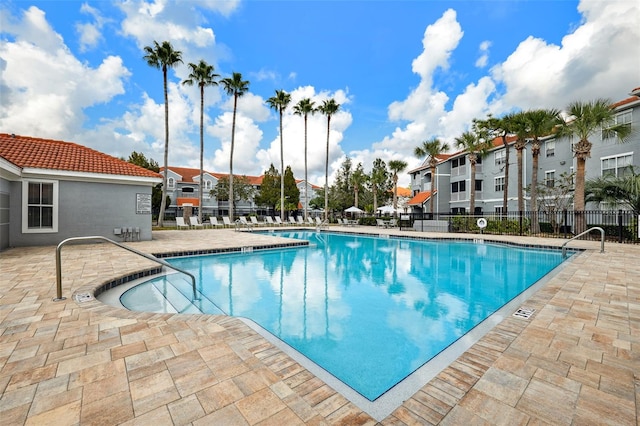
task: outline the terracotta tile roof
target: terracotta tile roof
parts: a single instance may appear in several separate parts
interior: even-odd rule
[[[130,176],[150,178],[162,178],[159,174],[133,164],[75,143],[0,133],[0,156],[8,161],[21,168],[30,168],[89,173]]]
[[[181,183],[194,183],[198,181],[193,178],[199,177],[200,172],[199,168],[193,168],[169,166],[169,170],[181,176]],[[234,174],[234,176],[246,176],[250,184],[258,186],[261,185],[265,175],[256,176],[246,175],[240,175]],[[218,179],[223,178],[228,178],[229,174],[227,173],[210,172],[205,170],[203,172],[212,176]],[[312,184],[312,188],[319,189],[322,187]],[[301,182],[304,180],[296,179],[296,184]],[[164,171],[164,167],[160,167],[160,171]]]
[[[412,194],[411,189],[402,187],[398,187],[397,190],[397,196],[400,197],[410,197]],[[393,193],[393,189],[391,189],[387,192],[390,192],[392,195]]]
[[[425,201],[429,199],[431,195],[431,191],[422,191],[424,192],[420,192],[407,202],[407,205],[422,205]]]
[[[194,183],[198,181],[193,178],[199,177],[200,172],[200,168],[192,168],[182,167],[168,166],[169,170],[181,176],[182,178],[181,182],[186,183]],[[250,184],[255,185],[261,185],[264,176],[251,176],[247,175]],[[227,178],[230,174],[211,172],[204,170],[203,173],[208,174],[218,179],[223,178]],[[163,171],[165,167],[160,167],[160,170]],[[234,174],[235,177],[239,175]]]

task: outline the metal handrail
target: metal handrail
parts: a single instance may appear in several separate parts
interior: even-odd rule
[[[564,243],[563,242],[562,249],[562,257],[566,259],[566,245],[573,240],[574,240],[584,235],[589,233],[594,230],[596,230],[600,231],[601,235],[601,253],[604,253],[605,233],[604,229],[600,227],[593,227],[573,237]]]
[[[329,226],[329,222],[330,223],[328,219],[326,219],[321,222],[321,223],[316,226],[316,231],[319,231],[322,227],[326,227]]]
[[[198,300],[196,286],[196,280],[194,275],[186,271],[176,267],[163,260],[139,251],[102,236],[86,236],[84,237],[72,237],[64,240],[56,247],[56,263],[57,297],[52,300],[55,301],[65,300],[66,298],[62,296],[62,282],[61,259],[61,249],[66,243],[74,241],[91,240],[100,240],[108,242],[145,258],[149,260],[160,264],[164,266],[185,274],[192,278],[193,300]]]

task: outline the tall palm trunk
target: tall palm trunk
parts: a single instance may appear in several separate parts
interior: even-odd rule
[[[235,135],[236,117],[237,107],[238,95],[237,92],[234,96],[234,106],[232,124],[232,132],[230,152],[230,164],[229,187],[228,201],[229,211],[229,217],[232,222],[234,219],[234,206],[233,199],[234,201],[233,178],[233,158],[235,139]]]
[[[308,219],[308,189],[309,189],[308,185],[308,181],[307,154],[307,127],[308,119],[306,113],[304,116],[304,141],[305,139],[304,148],[304,157],[305,179],[305,193],[304,214],[304,218],[306,222]]]
[[[531,230],[533,234],[538,234],[539,232],[538,212],[537,193],[538,171],[540,145],[538,140],[534,139],[532,143],[532,173],[530,194],[531,196],[531,210],[532,214],[531,219]]]
[[[164,159],[164,170],[162,190],[162,197],[158,221],[158,225],[162,228],[166,208],[167,188],[168,172],[169,174],[168,165],[169,130],[169,121],[168,117],[169,112],[168,101],[167,76],[167,68],[163,67],[164,102],[165,104],[165,136]]]
[[[590,156],[591,144],[588,140],[580,140],[576,146],[576,170],[575,179],[574,202],[575,209],[574,213],[575,217],[575,234],[586,231],[586,219],[584,214],[585,204],[585,183],[586,159]]]
[[[331,116],[327,114],[327,136],[326,149],[325,172],[325,188],[324,186],[325,194],[325,201],[324,205],[325,211],[325,220],[328,220],[328,171],[329,151],[329,147],[330,125],[330,120]]]
[[[281,166],[280,189],[280,195],[281,201],[280,199],[281,213],[281,220],[284,220],[284,200],[285,196],[284,189],[284,176],[285,172],[284,167],[283,144],[283,113],[281,107],[279,111],[280,121],[280,150]]]
[[[476,192],[475,188],[476,166],[476,161],[475,156],[469,155],[470,171],[470,204],[469,208],[470,212],[469,212],[471,216],[475,215],[475,198]]]
[[[504,175],[503,198],[503,217],[507,218],[508,208],[508,198],[509,180],[510,158],[510,147],[507,141],[506,135],[503,135],[503,144],[505,148],[505,170]]]
[[[431,219],[433,219],[434,211],[435,186],[436,172],[436,165],[432,161],[431,168],[431,186],[430,203],[430,207]]]
[[[198,218],[200,223],[202,224],[203,196],[204,185],[203,184],[203,153],[204,149],[203,134],[204,129],[203,124],[204,93],[204,86],[200,86],[200,93],[201,97],[200,108],[200,163],[199,186],[200,189],[199,194],[199,199]]]
[[[516,146],[518,175],[517,178],[517,184],[518,210],[521,215],[524,210],[524,204],[523,181],[523,155],[524,145],[520,145],[519,142]]]

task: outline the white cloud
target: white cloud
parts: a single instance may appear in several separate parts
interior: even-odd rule
[[[479,46],[480,54],[479,58],[476,61],[475,66],[481,68],[483,68],[487,66],[489,55],[489,49],[491,45],[491,42],[487,41],[483,41]]]
[[[531,36],[524,40],[504,62],[495,66],[491,77],[505,85],[504,102],[524,109],[541,107],[548,108],[563,108],[571,101],[580,99],[588,100],[600,97],[609,98],[617,94],[624,95],[637,85],[639,68],[638,55],[631,52],[640,44],[640,7],[637,2],[627,1],[604,2],[595,0],[585,0],[578,5],[584,20],[574,31],[563,38],[561,45],[555,45]]]
[[[108,102],[118,95],[124,94],[124,81],[130,76],[130,72],[124,66],[120,57],[114,56],[106,56],[101,64],[94,68],[78,60],[62,42],[62,38],[49,26],[42,11],[31,6],[24,14],[21,21],[4,31],[14,35],[15,41],[3,40],[0,44],[0,55],[6,62],[2,71],[3,89],[7,94],[2,104],[6,114],[0,119],[0,127],[15,133],[67,139],[70,134],[77,134],[85,119],[84,112],[85,108]]]
[[[103,39],[101,31],[105,21],[102,17],[98,10],[90,6],[86,3],[83,3],[80,9],[83,13],[90,15],[94,20],[94,22],[88,23],[76,23],[75,28],[79,36],[80,48],[81,51],[85,51],[97,46],[99,42]]]

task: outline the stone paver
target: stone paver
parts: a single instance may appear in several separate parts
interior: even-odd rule
[[[605,253],[599,253],[599,242],[575,241],[570,246],[586,248],[525,303],[536,311],[531,319],[508,317],[383,420],[375,420],[239,320],[224,316],[139,313],[108,306],[98,301],[77,302],[72,295],[94,292],[107,282],[158,266],[154,263],[109,244],[66,245],[62,252],[64,301],[51,301],[56,294],[55,247],[13,248],[0,253],[0,418],[3,424],[194,424],[256,425],[307,424],[328,425],[499,424],[589,424],[638,425],[640,407],[640,246],[607,243]],[[126,243],[146,253],[184,252],[272,244],[272,237],[229,230],[201,230],[193,231],[154,231],[153,241]],[[483,236],[487,239],[512,241],[532,245],[559,246],[564,240]],[[399,231],[360,227],[348,229],[353,232],[394,233]],[[447,234],[424,234],[445,239]]]

